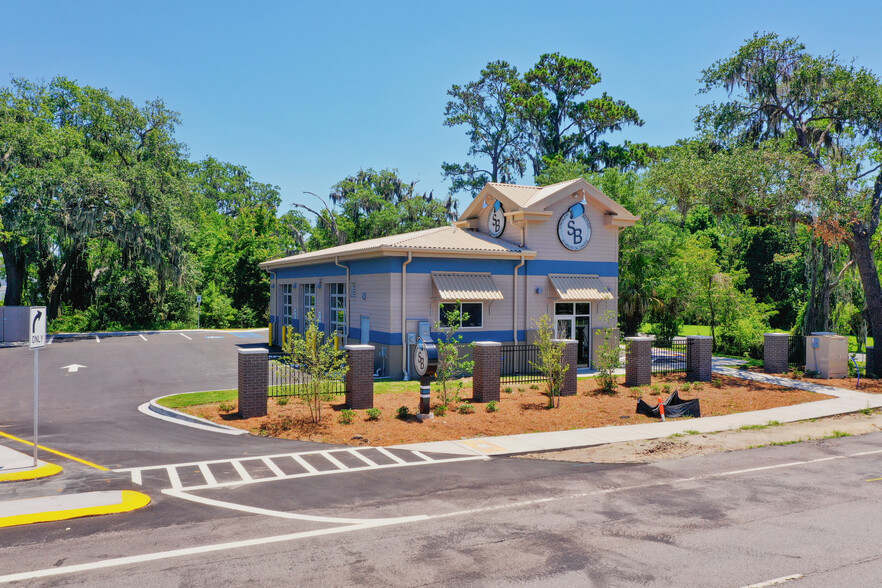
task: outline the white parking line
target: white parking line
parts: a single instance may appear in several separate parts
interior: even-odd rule
[[[138,334],[140,335],[138,336],[146,342],[147,340],[142,334]]]
[[[350,469],[350,468],[335,458],[331,455],[326,452],[321,454],[339,469],[343,470]]]
[[[389,451],[382,447],[375,448],[380,452],[392,459],[396,462],[400,464],[406,464],[407,462]]]
[[[347,451],[358,458],[364,462],[369,466],[373,466],[374,467],[379,465],[368,458],[361,453],[353,449]]]
[[[189,340],[192,340],[192,338],[183,333],[177,333],[180,335],[185,338]]]
[[[302,467],[311,473],[318,473],[318,470],[303,459],[298,455],[291,455],[292,458]]]
[[[170,466],[166,468],[170,482],[173,488],[177,489],[181,489],[183,487],[175,467],[174,466]]]
[[[100,343],[101,342],[99,337],[97,336],[99,335],[95,335],[95,339],[96,343]]]
[[[269,457],[265,457],[261,459],[265,465],[278,477],[283,477],[286,475]]]
[[[208,484],[215,484],[217,483],[216,479],[206,464],[202,463],[204,464],[199,464],[200,471]]]
[[[804,578],[802,574],[794,574],[792,575],[786,576],[747,586],[744,588],[766,588],[772,586],[779,585],[792,580]]]
[[[252,481],[253,479],[249,473],[247,472],[239,461],[235,460],[231,462],[233,466],[236,471],[244,481]]]

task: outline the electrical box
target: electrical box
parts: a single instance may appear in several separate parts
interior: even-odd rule
[[[408,332],[410,333],[407,333],[407,343],[410,344],[416,344],[416,333],[412,332]]]
[[[384,357],[384,359],[387,355],[387,348],[385,347],[381,347],[380,350],[380,357]]]
[[[427,321],[420,321],[418,327],[418,333],[419,337],[424,341],[431,341],[430,327],[430,323]]]

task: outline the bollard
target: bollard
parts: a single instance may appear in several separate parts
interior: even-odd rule
[[[430,388],[431,376],[427,375],[420,376],[420,406],[419,411],[420,415],[426,415],[425,418],[431,418],[431,414],[430,401],[431,403]]]
[[[661,397],[658,397],[658,404],[659,412],[661,419],[662,422],[665,422],[665,408]]]

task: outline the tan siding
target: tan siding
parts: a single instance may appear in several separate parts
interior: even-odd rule
[[[578,201],[571,198],[564,198],[549,209],[554,213],[549,220],[540,224],[531,224],[528,231],[526,247],[537,252],[537,259],[618,262],[618,228],[605,224],[603,212],[590,202],[586,208],[591,226],[591,236],[588,244],[582,251],[574,252],[569,250],[561,244],[557,234],[557,227],[560,216]]]

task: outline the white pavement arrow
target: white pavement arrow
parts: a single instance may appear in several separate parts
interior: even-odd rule
[[[86,368],[87,366],[76,364],[72,364],[70,365],[61,367],[60,369],[67,369],[69,374],[70,373],[74,373],[78,372],[79,368]]]

